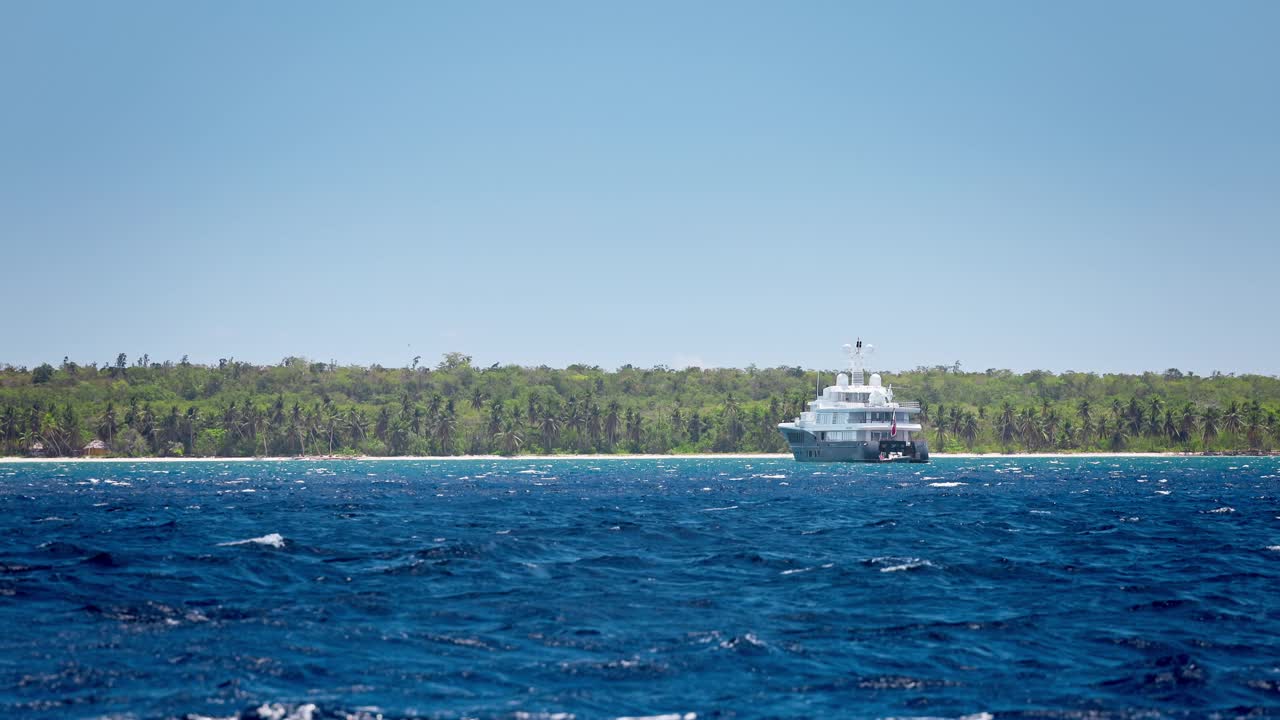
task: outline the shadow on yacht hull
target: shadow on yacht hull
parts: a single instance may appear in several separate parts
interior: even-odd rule
[[[811,442],[791,443],[791,450],[796,461],[803,462],[866,462],[870,463],[895,462],[928,463],[929,459],[927,440],[836,441],[828,442],[815,440]]]

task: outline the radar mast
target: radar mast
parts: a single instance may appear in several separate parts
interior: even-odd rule
[[[849,357],[851,374],[851,385],[858,386],[864,385],[864,362],[865,356],[874,352],[874,347],[870,345],[865,346],[859,337],[853,346],[846,344],[843,346]]]

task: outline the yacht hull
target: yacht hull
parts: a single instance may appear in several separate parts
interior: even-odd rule
[[[868,463],[895,462],[928,463],[930,459],[926,440],[898,441],[815,441],[809,442],[789,442],[794,459],[799,462],[864,462]]]

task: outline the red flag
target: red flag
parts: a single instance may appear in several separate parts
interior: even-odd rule
[[[896,412],[893,416],[891,423],[891,437],[896,437]]]

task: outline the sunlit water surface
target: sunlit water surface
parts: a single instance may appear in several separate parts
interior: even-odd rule
[[[1280,713],[1280,458],[998,459],[941,459],[928,466],[801,465],[788,460],[645,460],[0,464],[0,714],[9,717],[263,717],[611,718],[620,716],[725,717],[1190,717]]]

